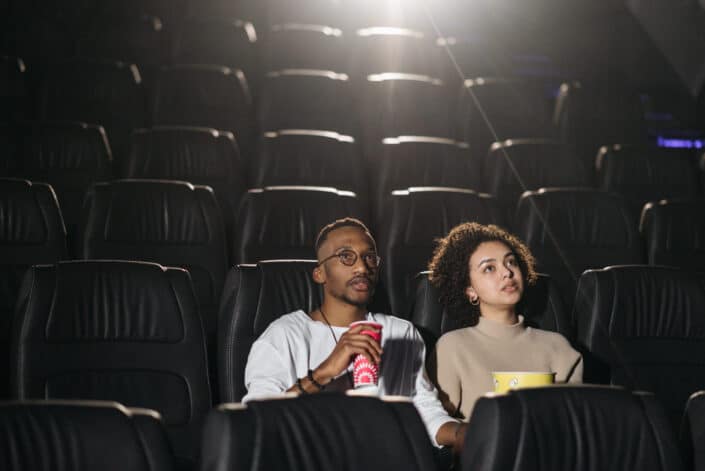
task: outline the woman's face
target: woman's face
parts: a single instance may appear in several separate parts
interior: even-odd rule
[[[512,307],[520,301],[524,287],[523,275],[519,266],[517,257],[505,243],[497,241],[482,242],[469,258],[469,270],[470,284],[466,289],[466,295],[474,305],[479,298],[481,312],[483,307],[502,308]]]

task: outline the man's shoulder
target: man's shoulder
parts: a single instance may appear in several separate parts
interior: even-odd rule
[[[371,317],[373,320],[382,324],[384,329],[391,330],[395,332],[415,332],[416,329],[413,323],[409,321],[393,315],[378,313],[371,313]]]
[[[271,322],[262,334],[260,338],[279,337],[288,335],[294,332],[298,332],[305,328],[306,322],[306,315],[302,310],[298,310],[283,315]]]

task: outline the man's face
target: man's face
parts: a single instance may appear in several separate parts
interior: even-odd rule
[[[373,241],[360,227],[346,226],[334,230],[329,233],[327,238],[318,251],[318,260],[323,262],[317,269],[316,280],[323,285],[325,296],[331,296],[344,302],[355,306],[362,307],[366,306],[373,294],[378,278],[378,267],[369,261],[377,258],[377,252]],[[353,265],[347,266],[343,261],[349,262],[354,259]]]

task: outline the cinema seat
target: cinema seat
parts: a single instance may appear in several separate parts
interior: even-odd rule
[[[669,430],[664,413],[651,394],[629,392],[621,388],[592,386],[560,386],[514,390],[509,394],[479,399],[471,416],[460,461],[462,471],[478,470],[495,471],[511,469],[517,471],[541,470],[545,471],[613,469],[638,469],[648,471],[684,471],[683,465],[673,433]]]
[[[3,452],[3,468],[7,471],[46,471],[64,469],[79,471],[106,471],[126,469],[137,471],[165,471],[174,469],[174,459],[165,435],[159,414],[151,410],[127,408],[115,402],[53,400],[49,401],[24,401],[0,402],[0,426],[4,431],[0,440],[0,448]]]
[[[464,222],[473,221],[485,224],[504,224],[495,201],[491,196],[464,189],[439,187],[415,187],[394,191],[388,199],[385,211],[379,222],[378,241],[378,249],[383,261],[382,278],[389,293],[393,314],[407,319],[409,315],[409,304],[414,288],[414,278],[417,273],[426,269],[433,253],[436,239],[444,236],[455,226]]]
[[[647,249],[648,263],[652,265],[665,265],[678,267],[695,271],[701,271],[705,260],[705,203],[701,200],[689,200],[668,199],[659,201],[647,203],[641,212],[640,232],[645,241]]]
[[[13,134],[9,138],[15,140],[15,152],[13,156],[16,161],[14,175],[19,177],[51,184],[57,196],[69,237],[69,247],[73,254],[75,247],[75,239],[78,233],[81,209],[85,193],[94,182],[112,178],[113,168],[112,152],[105,131],[101,126],[79,122],[63,121],[55,122],[33,122],[19,125],[7,130]]]
[[[528,191],[523,194],[518,203],[515,219],[515,232],[528,246],[536,258],[538,271],[549,274],[555,281],[568,308],[572,306],[578,277],[586,269],[604,267],[610,265],[640,263],[645,261],[642,242],[638,234],[636,220],[622,198],[616,194],[583,188],[546,188],[535,191]]]
[[[352,85],[347,74],[328,70],[284,69],[267,72],[264,78],[260,103],[258,109],[258,117],[261,130],[265,132],[286,129],[307,129],[332,131],[355,137],[359,134]]]
[[[313,244],[320,229],[327,224],[344,217],[355,217],[368,224],[367,210],[354,193],[329,187],[283,186],[250,189],[241,200],[236,225],[238,234],[233,234],[234,245],[233,252],[236,263],[255,263],[260,260],[290,258],[310,258],[315,256]]]
[[[57,63],[50,66],[45,75],[40,89],[39,118],[43,120],[56,120],[77,121],[100,125],[105,129],[114,155],[122,155],[133,129],[144,127],[146,120],[146,108],[145,95],[139,70],[135,65],[122,62],[104,61],[74,60]]]
[[[633,214],[639,214],[646,203],[663,199],[681,199],[696,198],[698,194],[698,179],[695,155],[690,149],[674,149],[640,146],[615,145],[613,146],[603,146],[599,151],[596,158],[596,169],[599,188],[622,195],[627,202]]]
[[[416,409],[412,403],[398,400],[381,400],[377,398],[353,397],[336,394],[318,394],[301,397],[248,403],[246,407],[236,404],[226,404],[212,411],[205,426],[202,444],[200,470],[253,468],[262,471],[289,469],[324,470],[417,471],[435,469],[430,440]]]
[[[626,265],[586,271],[579,279],[573,315],[577,328],[578,342],[584,352],[584,381],[621,385],[631,389],[653,392],[664,407],[673,429],[677,431],[688,397],[705,386],[705,375],[703,365],[705,318],[701,307],[705,301],[705,292],[702,275],[669,267],[656,267],[641,265]]]
[[[688,400],[682,422],[681,421],[680,436],[681,446],[684,451],[683,456],[687,465],[687,469],[699,470],[705,467],[705,392],[701,390],[692,394]]]
[[[228,232],[231,230],[239,199],[246,190],[247,172],[247,164],[241,154],[234,136],[230,131],[220,131],[215,129],[184,126],[157,126],[153,128],[134,130],[125,160],[119,164],[121,176],[125,178],[178,180],[211,187],[214,191]]]
[[[22,280],[27,269],[34,264],[54,263],[67,257],[66,233],[56,197],[51,187],[47,184],[35,183],[25,180],[0,178],[0,361],[2,365],[0,377],[0,398],[9,397],[9,373],[10,369],[9,348],[12,319]]]
[[[211,405],[204,334],[190,277],[185,270],[141,262],[105,261],[73,261],[32,267],[25,278],[17,306],[11,346],[12,396],[18,399],[76,399],[117,401],[126,406],[154,409],[162,415],[170,442],[178,461],[184,463],[194,460],[198,447],[197,442],[202,420]]]

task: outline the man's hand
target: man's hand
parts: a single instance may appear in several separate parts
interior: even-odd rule
[[[439,445],[452,447],[453,452],[456,456],[460,454],[465,440],[465,436],[468,424],[460,422],[445,422],[439,429],[436,435],[436,440]]]
[[[370,361],[378,365],[381,361],[382,349],[378,341],[365,334],[359,333],[363,330],[373,331],[378,332],[379,330],[368,324],[358,324],[351,328],[340,337],[334,349],[326,360],[323,361],[314,371],[314,378],[323,384],[326,384],[345,371],[353,360],[353,357],[358,354],[362,354]]]

